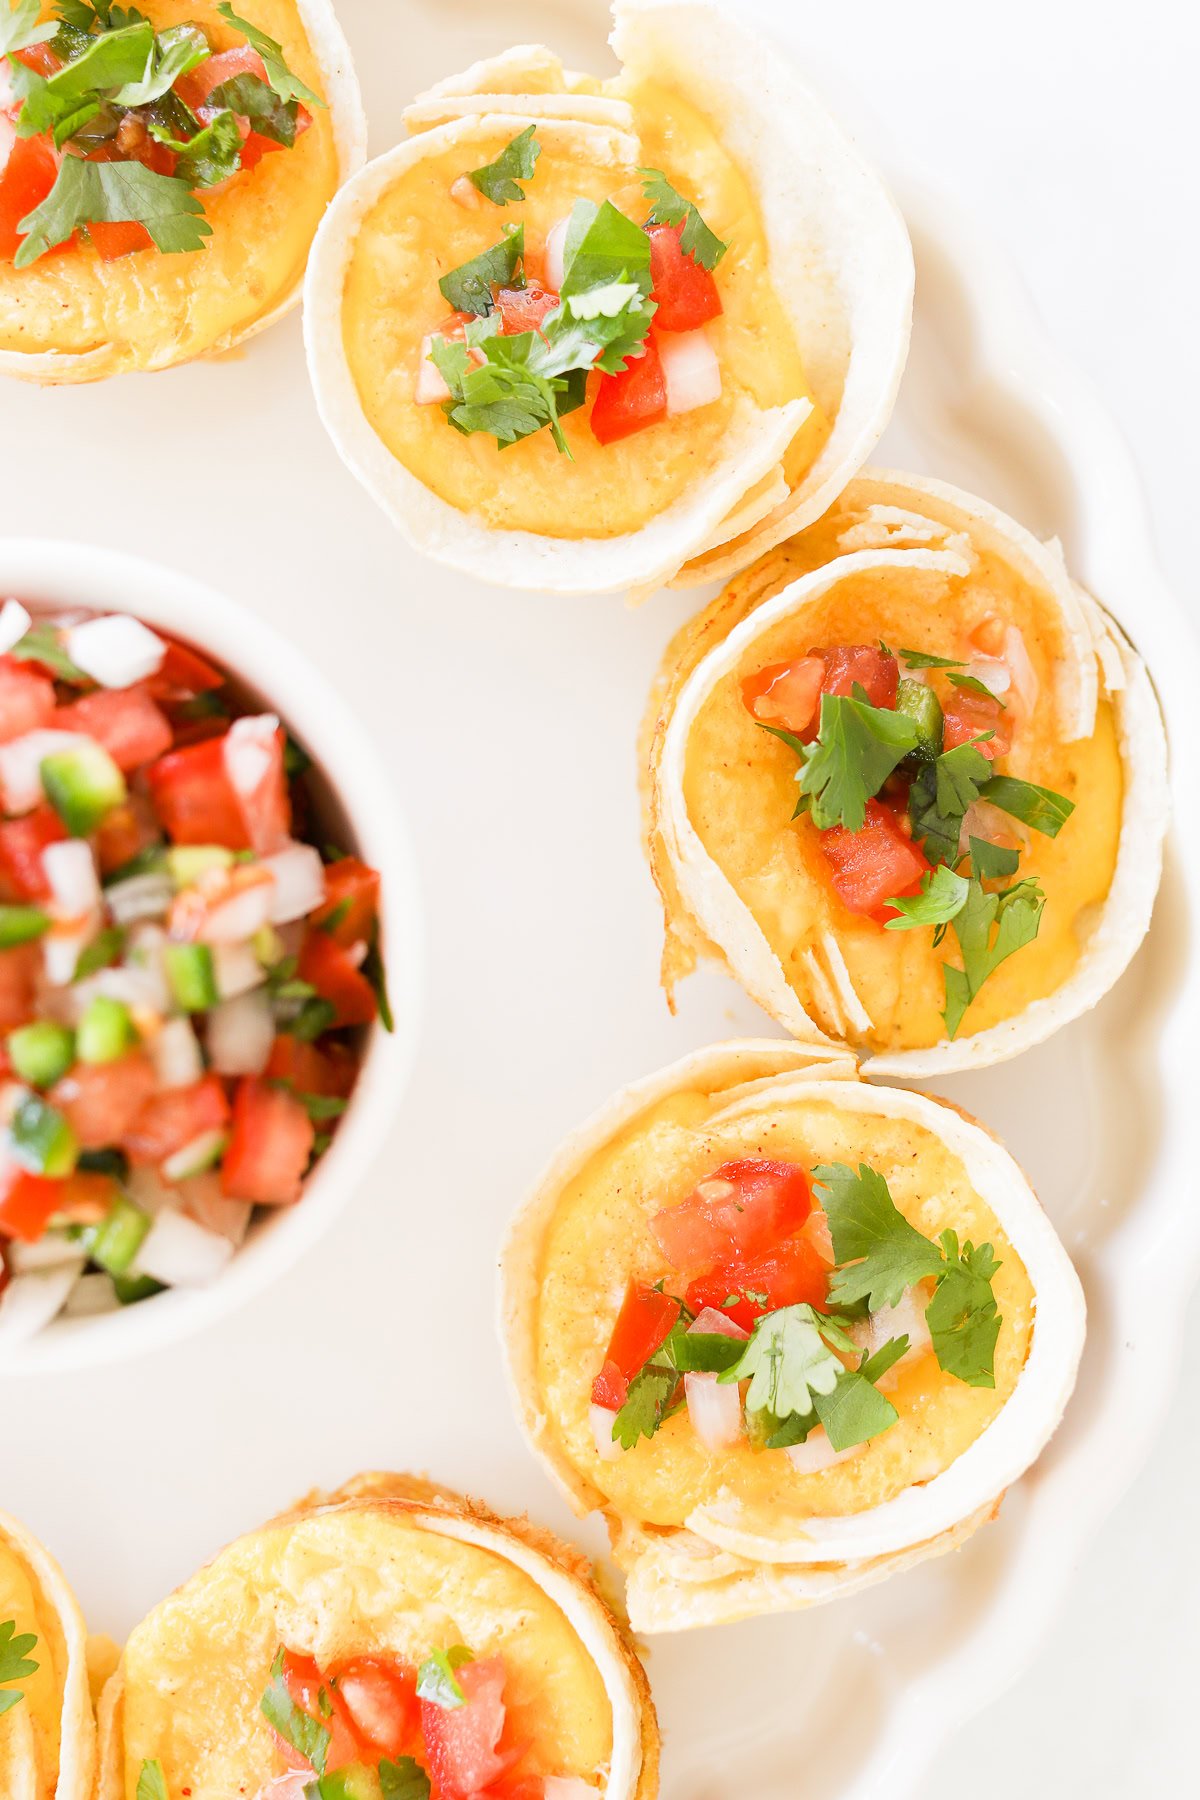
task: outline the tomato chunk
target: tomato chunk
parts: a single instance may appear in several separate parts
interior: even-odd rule
[[[147,1057],[138,1050],[109,1062],[94,1064],[78,1063],[53,1086],[50,1099],[63,1112],[83,1149],[99,1149],[120,1140],[133,1126],[158,1087],[155,1072]]]
[[[417,1673],[393,1659],[364,1656],[353,1659],[336,1670],[334,1678],[345,1709],[359,1738],[371,1747],[372,1761],[381,1756],[393,1759],[414,1752],[420,1745],[420,1705],[417,1698]]]
[[[687,332],[722,314],[723,306],[714,276],[681,247],[683,225],[676,226],[661,224],[647,227],[651,250],[652,299],[657,302],[655,328],[669,332]]]
[[[506,1671],[501,1656],[463,1664],[455,1671],[467,1704],[449,1709],[423,1699],[420,1704],[421,1725],[426,1751],[426,1766],[439,1800],[474,1800],[504,1775],[516,1756],[499,1750],[505,1719],[503,1692]]]
[[[629,1382],[661,1346],[679,1317],[680,1309],[677,1299],[645,1284],[631,1281],[615,1323],[602,1369],[593,1386],[593,1400],[596,1404],[615,1409],[624,1403]]]
[[[777,725],[803,737],[816,726],[820,696],[826,675],[826,667],[821,657],[814,654],[783,663],[770,665],[743,679],[741,686],[744,703],[756,719],[768,724]]]
[[[868,800],[863,828],[854,833],[839,826],[820,832],[820,848],[830,868],[833,887],[849,910],[860,915],[877,916],[889,900],[918,893],[922,877],[931,867],[921,850],[901,829],[893,812],[876,799]]]
[[[323,1725],[329,1734],[325,1768],[328,1773],[365,1759],[365,1747],[360,1741],[337,1689],[322,1676],[315,1661],[310,1657],[284,1650],[282,1661],[282,1679],[291,1701],[303,1712]],[[276,1744],[289,1767],[309,1769],[312,1765],[286,1741],[276,1735]]]
[[[222,1190],[227,1196],[262,1204],[288,1204],[298,1199],[315,1138],[315,1127],[303,1105],[291,1093],[254,1077],[243,1077],[238,1083],[234,1102],[231,1133],[221,1172]]]
[[[161,834],[147,802],[138,794],[128,802],[111,810],[102,821],[96,833],[96,852],[101,874],[107,877],[122,868],[145,850],[161,842]]]
[[[54,714],[55,696],[53,683],[27,662],[8,656],[0,658],[0,743],[6,743],[48,724]]]
[[[380,875],[352,855],[328,865],[325,874],[326,900],[312,916],[312,923],[324,927],[335,943],[347,948],[369,939],[378,909],[380,886]]]
[[[252,848],[238,797],[226,771],[223,736],[170,752],[148,767],[147,778],[151,796],[168,837],[176,844],[218,844],[234,850]]]
[[[42,962],[41,950],[37,942],[33,942],[0,951],[0,1034],[4,1035],[32,1021],[37,1015],[36,990]]]
[[[0,178],[0,261],[13,261],[24,236],[18,228],[22,220],[45,200],[57,180],[59,160],[47,138],[39,136],[15,140]]]
[[[51,892],[44,870],[42,854],[47,845],[65,840],[66,832],[56,812],[46,803],[24,816],[0,822],[0,891],[7,898],[23,901],[45,900]]]
[[[193,112],[206,103],[210,94],[218,87],[240,75],[251,75],[263,81],[267,80],[266,67],[260,54],[247,44],[209,56],[175,83],[175,91]]]
[[[856,685],[864,690],[869,703],[875,707],[893,709],[896,703],[899,677],[897,658],[877,645],[852,645],[827,648],[813,652],[825,663],[825,677],[821,691],[837,696],[852,697]]]
[[[223,673],[191,648],[175,639],[165,638],[166,650],[159,670],[143,684],[150,696],[158,700],[179,701],[221,688],[226,684]]]
[[[810,1183],[804,1169],[790,1163],[741,1159],[721,1164],[684,1202],[656,1213],[648,1225],[665,1256],[677,1270],[702,1270],[735,1257],[752,1257],[793,1235],[805,1223],[812,1206]]]
[[[1007,754],[1011,747],[1012,727],[1011,716],[996,697],[975,694],[969,691],[958,690],[943,705],[943,750],[948,751],[988,733],[994,734],[975,746],[989,761]]]
[[[819,1307],[825,1303],[828,1265],[806,1232],[754,1257],[734,1260],[690,1282],[686,1291],[687,1306],[697,1314],[708,1305],[720,1311],[748,1331],[758,1317],[785,1306],[806,1303]],[[724,1303],[734,1296],[739,1297],[732,1307]]]
[[[112,261],[154,247],[154,241],[146,227],[136,221],[97,221],[90,222],[87,228],[88,238],[102,261]]]
[[[230,1109],[223,1085],[217,1076],[211,1074],[188,1086],[156,1092],[141,1108],[131,1123],[119,1135],[122,1146],[134,1162],[159,1164],[206,1132],[224,1129],[229,1121]]]
[[[355,960],[353,954],[319,928],[308,931],[301,948],[297,972],[300,980],[310,983],[319,995],[335,1008],[334,1028],[368,1024],[376,1017],[377,1005],[374,991]]]
[[[0,1234],[28,1243],[36,1242],[42,1237],[51,1218],[59,1209],[67,1184],[65,1180],[46,1178],[20,1169],[14,1164],[4,1171],[3,1190],[0,1194]]]
[[[357,1070],[357,1060],[349,1047],[333,1040],[323,1048],[287,1033],[276,1037],[264,1074],[267,1079],[286,1082],[297,1093],[333,1098],[347,1098],[352,1090]]]
[[[172,731],[165,715],[146,693],[137,689],[97,691],[58,709],[52,722],[55,728],[87,734],[98,741],[123,771],[129,772],[164,755],[172,746]]]
[[[540,330],[545,317],[560,305],[559,295],[536,280],[531,280],[525,288],[500,288],[496,293],[496,304],[501,314],[503,334],[510,335]]]
[[[614,442],[652,425],[666,416],[667,399],[665,378],[659,353],[652,332],[646,341],[644,354],[630,359],[622,372],[614,375],[600,373],[591,412],[591,428],[598,441],[603,444]]]

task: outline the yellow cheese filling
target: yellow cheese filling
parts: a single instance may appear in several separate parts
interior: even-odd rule
[[[38,1640],[28,1657],[39,1665],[36,1673],[22,1678],[15,1685],[25,1698],[0,1718],[0,1746],[5,1738],[31,1725],[37,1776],[34,1792],[51,1800],[57,1780],[60,1756],[62,1700],[67,1658],[66,1648],[58,1621],[23,1562],[0,1544],[0,1622],[13,1621],[17,1638],[32,1633]],[[4,1762],[4,1751],[0,1748],[0,1768]]]

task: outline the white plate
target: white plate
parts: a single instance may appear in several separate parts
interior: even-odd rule
[[[393,768],[416,839],[429,923],[428,1019],[416,1076],[386,1152],[333,1233],[277,1287],[212,1331],[142,1363],[5,1384],[0,1503],[28,1521],[63,1558],[94,1626],[120,1633],[222,1542],[303,1490],[372,1463],[423,1469],[582,1537],[526,1454],[509,1414],[491,1328],[493,1253],[504,1220],[558,1138],[618,1084],[716,1036],[763,1027],[758,1013],[715,973],[686,984],[680,1017],[670,1020],[656,987],[659,916],[638,845],[633,736],[660,648],[694,601],[672,594],[631,615],[612,602],[570,603],[483,590],[415,560],[337,461],[312,413],[294,320],[261,339],[244,359],[69,394],[7,389],[5,506],[20,528],[121,544],[194,568],[280,624],[340,683]],[[1007,1067],[941,1085],[1003,1133],[1034,1179],[1083,1272],[1093,1323],[1079,1392],[1053,1449],[992,1525],[961,1552],[838,1607],[655,1642],[647,1659],[667,1735],[664,1800],[874,1800],[912,1793],[947,1734],[1029,1662],[1090,1533],[1138,1469],[1170,1398],[1163,1363],[1174,1354],[1200,1246],[1190,1138],[1200,966],[1190,945],[1186,895],[1200,890],[1200,855],[1183,835],[1174,841],[1151,943],[1097,1014]],[[1095,397],[1043,340],[1008,269],[963,218],[904,194],[919,239],[918,327],[897,421],[883,453],[980,489],[1041,531],[1061,533],[1073,566],[1123,622],[1154,668],[1168,713],[1180,817],[1188,818],[1200,776],[1196,650],[1153,565],[1134,471]],[[550,38],[577,64],[596,64],[602,34],[598,4],[342,0],[379,150],[399,136],[402,102],[420,84],[520,38]],[[110,484],[103,475],[111,445],[170,445],[183,433],[187,459],[147,455]],[[188,478],[197,467],[215,474],[199,503]]]

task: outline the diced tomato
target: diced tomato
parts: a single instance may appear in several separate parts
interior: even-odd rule
[[[20,222],[44,200],[54,186],[58,174],[59,160],[47,138],[40,136],[15,140],[0,178],[0,261],[12,262],[25,235],[18,230]]]
[[[320,997],[328,1001],[335,1009],[334,1027],[340,1027],[369,1024],[376,1016],[377,1004],[374,991],[354,959],[352,953],[320,929],[310,929],[302,943],[297,970],[299,979],[312,985]]]
[[[154,241],[146,227],[137,221],[90,221],[87,228],[88,238],[102,261],[118,260],[128,255],[154,248]]]
[[[630,1281],[613,1329],[602,1370],[593,1385],[593,1401],[598,1405],[615,1408],[624,1403],[629,1382],[662,1345],[679,1317],[680,1309],[678,1299],[642,1283]]]
[[[720,1165],[684,1202],[656,1213],[649,1221],[650,1231],[674,1269],[698,1271],[735,1257],[752,1257],[793,1235],[805,1222],[813,1205],[806,1171],[792,1163],[740,1159]]]
[[[223,1085],[217,1076],[211,1074],[188,1086],[155,1093],[141,1108],[132,1121],[122,1132],[110,1134],[109,1142],[117,1137],[132,1161],[149,1164],[159,1164],[206,1132],[225,1129],[229,1121],[230,1109]]]
[[[226,679],[222,672],[191,648],[175,639],[165,637],[166,651],[158,671],[145,682],[144,688],[155,700],[178,701],[222,688]]]
[[[272,724],[267,714],[238,719],[222,742],[225,775],[234,794],[251,848],[261,855],[268,855],[284,847],[290,839],[291,811],[285,764],[285,735],[281,727]]]
[[[723,307],[714,276],[681,247],[682,227],[662,224],[647,227],[651,250],[652,299],[657,302],[655,328],[669,332],[685,332],[699,327],[722,313]]]
[[[417,1673],[393,1659],[366,1656],[353,1659],[333,1672],[337,1690],[359,1738],[371,1748],[371,1760],[381,1757],[393,1759],[413,1754],[420,1746],[420,1707],[417,1697]]]
[[[474,1800],[503,1777],[519,1753],[499,1751],[505,1718],[503,1691],[506,1671],[501,1656],[462,1664],[455,1673],[466,1697],[466,1704],[451,1709],[423,1699],[420,1704],[421,1727],[426,1751],[426,1767],[439,1800]]]
[[[225,770],[224,735],[168,753],[147,768],[147,778],[151,796],[168,837],[176,844],[218,844],[234,850],[252,848],[240,801]]]
[[[21,1170],[14,1163],[5,1170],[2,1179],[3,1189],[0,1193],[0,1234],[28,1243],[36,1242],[42,1237],[51,1218],[58,1210],[66,1184],[65,1180],[50,1179]]]
[[[0,657],[0,743],[5,743],[48,724],[54,712],[55,694],[53,683],[28,664],[10,656]]]
[[[899,676],[898,664],[895,656],[876,645],[851,645],[826,648],[812,652],[824,662],[826,672],[821,691],[837,696],[851,697],[856,686],[863,688],[870,704],[879,708],[895,708]]]
[[[990,732],[992,736],[977,744],[976,748],[990,761],[1007,754],[1013,738],[1011,716],[996,698],[959,690],[943,704],[943,750],[948,751]]]
[[[500,288],[496,293],[496,304],[501,314],[503,334],[510,335],[540,330],[543,319],[560,305],[560,295],[532,279],[525,288]]]
[[[326,901],[312,916],[312,924],[323,927],[329,924],[327,932],[334,942],[347,948],[369,939],[378,909],[380,886],[380,874],[351,855],[329,864],[325,871]]]
[[[690,1282],[686,1291],[687,1306],[698,1314],[706,1305],[725,1312],[733,1321],[748,1331],[760,1315],[789,1305],[806,1303],[819,1307],[825,1303],[828,1265],[806,1233],[800,1234],[754,1258],[734,1260]],[[741,1296],[733,1307],[724,1304],[731,1296]]]
[[[315,1136],[315,1128],[304,1106],[292,1094],[255,1077],[244,1077],[238,1082],[234,1100],[231,1133],[221,1172],[222,1190],[227,1196],[262,1204],[288,1204],[299,1199]]]
[[[122,868],[145,850],[161,842],[161,833],[147,801],[136,795],[127,802],[109,811],[100,824],[95,839],[97,859],[102,876],[108,876]]]
[[[595,391],[591,414],[591,428],[596,439],[603,444],[614,442],[653,424],[666,416],[666,384],[661,360],[652,331],[646,341],[643,354],[630,359],[621,373],[613,375],[600,373]]]
[[[47,845],[65,840],[66,832],[56,812],[46,803],[24,816],[0,822],[0,892],[5,898],[20,901],[39,901],[48,898],[50,889],[44,870],[42,854]]]
[[[122,1139],[137,1121],[156,1090],[157,1080],[153,1067],[142,1051],[135,1051],[109,1062],[96,1064],[78,1063],[54,1085],[50,1093],[51,1102],[63,1112],[83,1149],[102,1148]]]
[[[833,887],[849,910],[860,915],[877,916],[891,899],[918,893],[922,878],[930,866],[920,848],[903,832],[893,811],[874,798],[867,802],[864,826],[854,833],[839,826],[820,832],[820,848],[830,868]]]
[[[36,989],[42,962],[40,947],[36,941],[0,951],[0,1034],[5,1035],[37,1017]]]
[[[288,1034],[276,1037],[264,1074],[267,1079],[284,1081],[298,1093],[333,1098],[347,1098],[352,1090],[357,1070],[357,1059],[346,1045],[333,1041],[322,1047]]]
[[[192,111],[198,110],[216,88],[241,75],[251,75],[265,82],[267,78],[265,63],[259,53],[246,44],[208,57],[176,82],[174,90]]]
[[[26,47],[14,53],[16,59],[38,74],[47,79],[54,74],[63,66],[62,59],[51,48],[49,42],[43,42]]]
[[[324,1678],[313,1658],[284,1650],[282,1661],[282,1680],[293,1705],[324,1726],[329,1735],[325,1767],[328,1773],[365,1759],[365,1746],[360,1741],[337,1688]],[[286,1762],[292,1768],[312,1766],[290,1744],[277,1736],[276,1742]]]
[[[172,746],[172,732],[165,715],[145,692],[132,688],[96,691],[58,709],[52,721],[53,728],[87,734],[98,741],[123,771],[129,772],[164,755]]]
[[[783,663],[770,665],[743,679],[741,686],[744,703],[755,718],[769,724],[780,726],[803,738],[816,724],[821,691],[825,680],[826,670],[823,660],[814,654]]]

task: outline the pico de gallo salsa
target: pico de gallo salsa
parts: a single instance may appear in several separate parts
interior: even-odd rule
[[[512,1731],[504,1696],[507,1674],[502,1654],[478,1659],[462,1644],[434,1651],[416,1668],[391,1655],[360,1656],[322,1670],[311,1657],[279,1648],[261,1704],[284,1768],[261,1788],[255,1800],[595,1800],[601,1789],[579,1777],[528,1773],[528,1744]],[[160,1764],[151,1760],[142,1766],[142,1783],[168,1800]]]
[[[351,854],[320,844],[305,781],[308,758],[274,715],[244,705],[229,676],[189,646],[120,613],[38,616],[11,598],[0,612],[0,1336],[29,1336],[59,1312],[94,1314],[141,1300],[168,1286],[202,1284],[217,1277],[244,1238],[255,1208],[293,1205],[336,1128],[356,1081],[361,1029],[377,1018],[391,1028],[379,946],[379,875]]]
[[[933,929],[935,946],[953,929],[962,966],[944,962],[945,1024],[952,1039],[984,982],[1005,959],[1036,937],[1046,898],[1036,878],[1017,876],[1029,830],[1054,838],[1075,809],[1071,799],[1006,773],[1006,760],[1037,700],[1036,679],[1019,631],[989,618],[960,658],[878,644],[828,645],[756,670],[741,681],[742,700],[758,725],[788,746],[800,760],[795,818],[812,832],[831,887],[847,911],[886,930]]]
[[[417,404],[441,404],[451,425],[464,434],[486,431],[502,446],[548,428],[560,453],[571,455],[559,421],[587,403],[592,436],[605,445],[717,400],[723,391],[720,364],[704,328],[724,311],[714,271],[727,247],[706,225],[696,208],[655,169],[639,170],[648,211],[644,219],[633,219],[613,205],[580,198],[538,246],[526,245],[524,224],[508,224],[498,242],[441,278],[438,285],[452,312],[423,339],[414,392]],[[450,192],[463,205],[478,206],[481,196],[499,207],[522,199],[541,150],[532,125],[510,143],[496,162],[458,177]]]
[[[243,41],[218,51],[200,24],[182,23],[158,31],[138,9],[110,6],[102,0],[61,0],[50,19],[42,20],[38,0],[13,0],[0,14],[0,259],[24,267],[50,252],[76,251],[86,242],[104,262],[153,248],[170,253],[199,250],[212,231],[203,203],[270,154],[291,149],[325,102],[288,69],[279,44],[223,4],[216,9]]]
[[[682,1201],[657,1211],[648,1220],[649,1235],[669,1272],[655,1284],[630,1279],[591,1391],[590,1423],[596,1450],[604,1461],[618,1460],[682,1412],[709,1452],[782,1450],[799,1473],[814,1474],[857,1455],[900,1417],[887,1392],[898,1369],[932,1353],[944,1372],[972,1386],[994,1387],[994,1351],[1001,1324],[991,1284],[999,1265],[989,1245],[962,1244],[950,1229],[935,1242],[919,1233],[896,1208],[884,1176],[866,1165],[823,1164],[810,1171],[790,1161],[738,1159],[715,1167]]]

